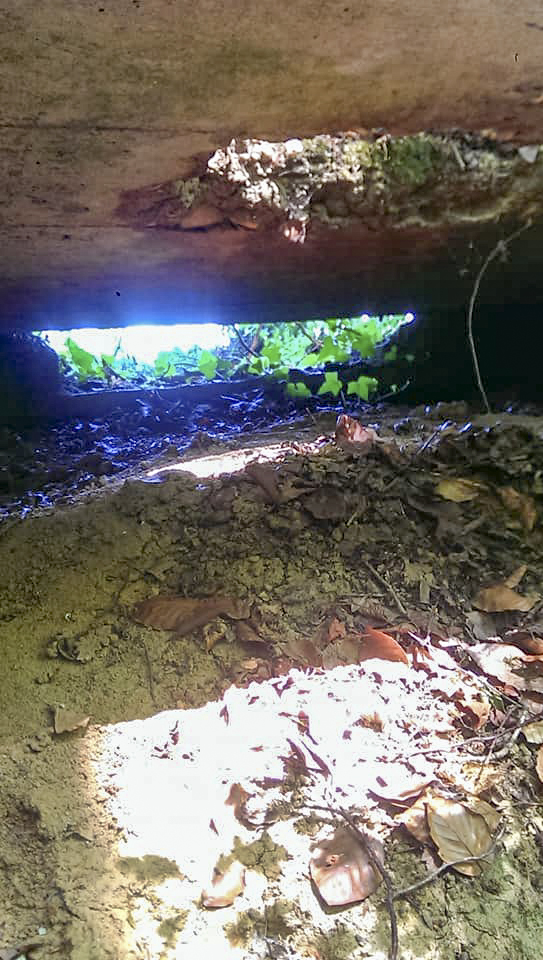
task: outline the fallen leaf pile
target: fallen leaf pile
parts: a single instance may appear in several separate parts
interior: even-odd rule
[[[503,582],[480,590],[474,600],[474,605],[479,609],[491,613],[510,611],[517,611],[528,612],[533,607],[537,600],[537,596],[521,596],[512,588],[516,587],[526,572],[526,565],[522,565]]]

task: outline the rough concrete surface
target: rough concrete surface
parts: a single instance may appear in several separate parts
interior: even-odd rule
[[[464,263],[472,241],[482,257],[509,226],[496,217],[496,226],[446,226],[389,227],[316,225],[303,244],[290,242],[280,230],[264,224],[257,229],[232,223],[181,231],[139,225],[121,215],[125,194],[200,174],[207,159],[235,136],[278,140],[351,130],[370,136],[373,129],[395,134],[435,131],[493,129],[500,140],[519,145],[543,141],[542,18],[539,4],[526,0],[516,3],[416,0],[401,4],[372,0],[364,5],[310,0],[276,3],[206,0],[194,5],[182,0],[43,0],[4,0],[0,7],[0,160],[1,324],[6,327],[73,326],[90,322],[106,325],[152,319],[280,319],[359,309],[457,305],[464,301],[474,273]],[[540,238],[536,229],[522,241],[509,267],[480,294],[488,303],[541,299]]]

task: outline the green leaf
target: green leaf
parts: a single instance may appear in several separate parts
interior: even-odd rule
[[[95,356],[78,345],[72,338],[68,337],[64,343],[68,351],[70,359],[75,369],[80,380],[84,381],[94,377],[105,379],[105,372],[98,362]]]
[[[287,379],[289,372],[289,368],[286,366],[280,366],[270,371],[270,375],[275,379]]]
[[[208,379],[213,379],[217,368],[217,358],[214,354],[207,350],[202,350],[198,363],[198,370]]]
[[[328,360],[337,360],[337,352],[338,348],[331,335],[325,336],[320,350],[318,354],[318,360],[320,363],[324,363]]]
[[[259,356],[252,359],[248,369],[250,373],[259,375],[265,373],[269,368],[269,358]]]
[[[279,363],[281,358],[281,352],[280,347],[278,343],[271,343],[264,347],[261,352],[261,356],[267,357],[269,361],[271,366]]]
[[[354,332],[352,338],[352,348],[357,351],[358,351],[361,357],[366,358],[370,356],[374,353],[377,340],[368,329],[360,332]]]
[[[162,351],[156,356],[154,367],[154,372],[157,377],[170,377],[176,374],[176,370],[173,360],[171,351]]]
[[[336,372],[332,372],[330,373],[325,373],[325,378],[323,383],[317,392],[319,396],[330,393],[335,397],[337,397],[343,388],[343,386]]]
[[[293,397],[304,398],[310,397],[312,395],[311,392],[305,384],[297,382],[298,383],[287,383],[287,394]]]
[[[364,376],[359,376],[356,381],[352,381],[348,384],[347,391],[347,395],[357,395],[362,399],[368,401],[369,397],[369,392],[375,390],[378,384],[377,380],[373,378]]]
[[[309,353],[302,357],[299,361],[298,366],[303,369],[310,367],[318,366],[319,361],[319,354],[315,353]]]

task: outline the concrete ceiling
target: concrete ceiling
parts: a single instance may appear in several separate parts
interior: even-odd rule
[[[0,173],[3,189],[0,198],[0,325],[28,329],[89,324],[110,325],[142,321],[287,319],[364,310],[456,306],[469,295],[474,272],[462,266],[474,244],[484,253],[505,232],[506,222],[378,229],[360,223],[338,230],[319,223],[303,244],[290,244],[275,226],[235,230],[231,223],[207,230],[168,230],[123,216],[123,197],[193,175],[213,152],[236,136],[280,140],[328,132],[385,130],[393,135],[434,130],[494,130],[501,140],[522,144],[543,142],[543,12],[537,0],[441,0],[369,0],[363,4],[347,0],[198,0],[0,0]],[[538,223],[519,240],[519,252],[480,292],[486,302],[543,300],[543,235]]]

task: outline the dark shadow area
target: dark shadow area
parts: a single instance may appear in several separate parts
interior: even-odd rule
[[[321,370],[289,370],[289,382],[303,385],[313,395],[301,398],[288,397],[284,383],[265,376],[244,377],[232,382],[220,380],[156,389],[103,389],[71,396],[66,393],[55,352],[39,339],[18,333],[0,339],[0,503],[24,513],[36,505],[48,505],[64,495],[105,483],[107,479],[156,456],[176,457],[187,451],[204,452],[216,443],[241,444],[245,435],[283,426],[293,433],[306,422],[323,417],[323,433],[333,428],[334,416],[344,412],[360,413],[378,422],[387,408],[401,420],[413,406],[463,400],[474,413],[484,408],[477,388],[467,335],[465,311],[423,315],[405,325],[380,346],[372,359],[330,364]],[[543,344],[540,307],[527,305],[521,309],[505,307],[475,309],[474,334],[482,377],[493,409],[535,412],[541,397],[540,362]],[[349,386],[361,376],[374,377],[378,386],[369,404],[350,394]],[[336,372],[342,388],[338,396],[317,395],[327,373]]]

